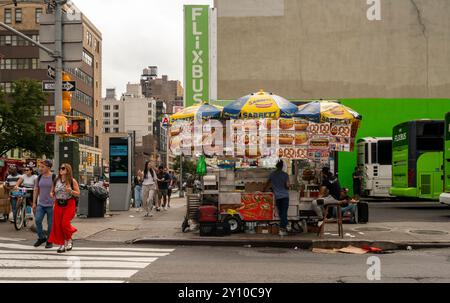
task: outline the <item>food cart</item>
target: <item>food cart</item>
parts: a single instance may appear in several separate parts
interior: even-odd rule
[[[273,193],[263,191],[278,159],[283,159],[292,187],[290,193],[290,203],[288,217],[293,231],[307,231],[306,225],[317,220],[311,206],[311,202],[318,197],[320,188],[320,173],[324,165],[333,169],[337,152],[353,150],[354,140],[361,118],[357,113],[335,102],[313,102],[299,108],[281,97],[260,92],[239,99],[223,109],[223,115],[205,118],[197,109],[196,115],[201,117],[201,129],[211,118],[220,121],[226,130],[223,137],[232,140],[232,146],[225,145],[221,148],[229,152],[224,154],[215,153],[211,156],[214,160],[203,180],[203,187],[200,195],[186,198],[196,202],[195,206],[208,204],[217,206],[217,221],[227,223],[232,232],[265,233],[278,233],[277,223],[279,219],[275,205]],[[174,121],[171,128],[170,149],[173,154],[180,154],[188,150],[192,152],[201,145],[211,145],[211,135],[214,131],[207,133],[198,140],[194,139],[196,125],[194,121],[187,119]],[[198,214],[189,209],[189,202],[186,220],[195,220]],[[264,150],[267,145],[271,147]]]

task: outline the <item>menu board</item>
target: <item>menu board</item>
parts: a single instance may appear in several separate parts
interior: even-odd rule
[[[238,210],[244,221],[268,221],[273,220],[274,208],[274,197],[272,193],[266,193],[257,192],[253,193],[246,193],[241,195],[241,206]]]
[[[176,121],[170,128],[169,149],[175,155],[203,152],[208,155],[227,156],[250,159],[276,156],[289,159],[302,159],[328,157],[331,151],[351,151],[354,147],[354,139],[359,122],[351,124],[325,123],[316,123],[301,119],[293,118],[282,118],[277,120],[269,119],[237,120],[229,120],[221,122],[217,120],[194,124],[194,122],[184,121]],[[221,129],[212,127],[213,123],[221,123]],[[217,140],[219,134],[221,140]]]

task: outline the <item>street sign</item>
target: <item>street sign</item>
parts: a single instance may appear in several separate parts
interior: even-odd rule
[[[169,115],[168,117],[167,115],[163,117],[161,124],[162,127],[167,127],[169,124]]]
[[[63,91],[67,92],[71,92],[76,91],[76,81],[63,81]],[[53,81],[43,81],[42,84],[42,91],[47,92],[54,92],[55,90],[55,82]]]
[[[45,123],[45,133],[48,134],[56,134],[56,122],[54,121],[50,121]]]
[[[56,71],[52,66],[48,65],[47,72],[48,77],[54,80],[56,77]]]
[[[63,52],[64,56],[63,57],[64,67],[76,68],[80,68],[82,64],[83,48],[83,27],[81,15],[82,14],[76,15],[65,13],[63,15]],[[40,25],[39,36],[40,43],[51,50],[55,50],[55,14],[42,14],[40,18]],[[47,65],[52,63],[56,60],[46,52],[40,49],[40,67],[45,69]]]

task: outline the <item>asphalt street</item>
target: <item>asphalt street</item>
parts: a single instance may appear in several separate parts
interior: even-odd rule
[[[180,246],[164,247],[144,245],[122,245],[81,241],[75,243],[74,250],[63,255],[57,254],[56,250],[34,249],[30,243],[7,241],[3,239],[0,243],[0,283],[35,282],[69,282],[154,283],[223,282],[227,283],[264,282],[276,283],[283,282],[310,282],[343,283],[356,282],[371,283],[384,282],[389,283],[404,282],[408,283],[425,282],[450,282],[450,249],[403,251],[377,255],[326,254],[292,249],[234,247],[184,247]],[[369,257],[378,257],[380,280],[376,280],[372,274],[368,280],[367,274],[373,264]]]
[[[391,222],[450,222],[450,207],[446,205],[443,205],[438,202],[419,201],[415,202],[408,202],[374,201],[370,201],[369,208],[370,206],[370,222],[374,223]]]

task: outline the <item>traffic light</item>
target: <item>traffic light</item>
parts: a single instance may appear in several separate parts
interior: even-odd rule
[[[63,91],[62,94],[62,108],[64,113],[70,114],[71,112],[71,105],[72,93],[70,92]],[[63,72],[63,81],[71,81],[71,78],[67,73]]]
[[[89,124],[86,118],[75,118],[73,120],[72,118],[72,123],[71,127],[72,131],[72,135],[77,136],[81,135],[85,135],[89,134]]]
[[[58,114],[55,118],[56,126],[56,133],[59,134],[67,134],[69,125],[68,120],[65,116],[59,115]]]

